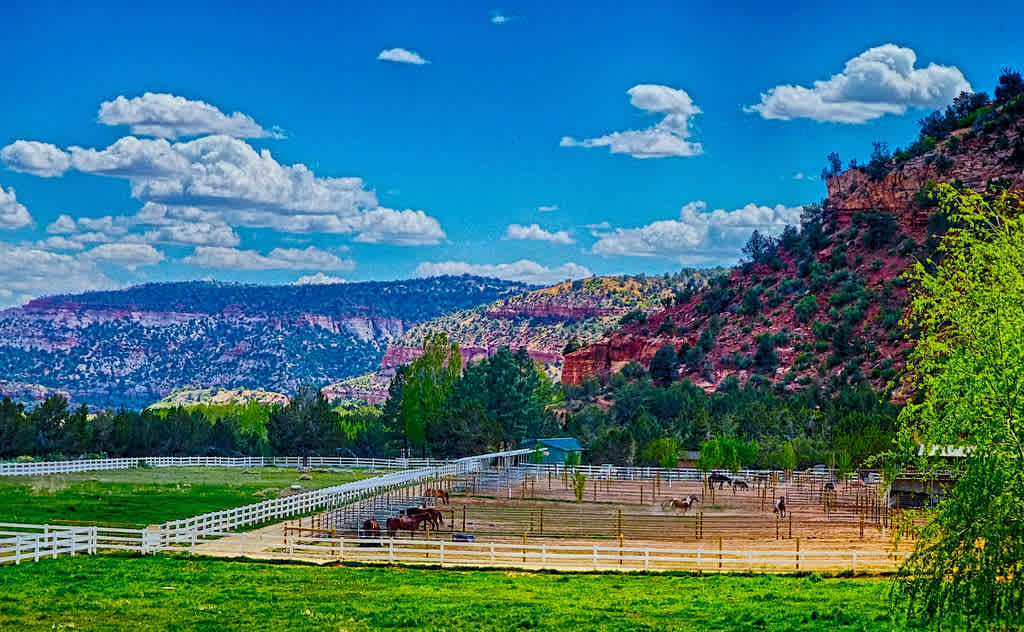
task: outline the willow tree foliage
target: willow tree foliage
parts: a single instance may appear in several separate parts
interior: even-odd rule
[[[954,466],[958,482],[919,535],[914,552],[901,569],[893,588],[893,601],[911,621],[930,623],[960,618],[982,624],[1017,625],[1024,623],[1024,400],[1024,207],[1020,196],[1004,193],[992,200],[945,185],[936,190],[942,210],[953,220],[940,248],[937,267],[932,261],[918,264],[907,274],[915,291],[906,324],[920,328],[920,339],[907,364],[917,381],[915,396],[900,415],[899,443],[910,453],[919,454],[919,465],[926,466],[951,445],[967,451],[968,457]]]
[[[404,426],[405,440],[410,444],[425,449],[427,423],[441,417],[442,409],[458,379],[461,371],[461,354],[457,344],[449,341],[446,333],[439,332],[426,335],[423,344],[423,355],[411,362],[405,371],[400,413]]]

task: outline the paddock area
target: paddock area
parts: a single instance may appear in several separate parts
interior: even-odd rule
[[[888,513],[875,485],[836,483],[826,487],[820,478],[793,475],[752,478],[743,485],[710,486],[703,480],[591,478],[585,482],[583,500],[577,503],[570,475],[526,466],[481,473],[469,478],[432,481],[371,498],[334,510],[277,524],[247,534],[245,543],[237,534],[200,544],[193,550],[210,554],[240,554],[244,545],[247,555],[352,561],[514,566],[575,569],[617,566],[632,569],[770,570],[818,569],[893,569],[903,553],[893,550]],[[434,528],[422,524],[416,531],[397,530],[390,538],[385,521],[419,505],[439,509],[444,522]],[[668,500],[693,496],[696,500],[688,511],[662,506]],[[449,492],[449,504],[429,494],[440,487]],[[776,498],[786,497],[786,514],[773,512]],[[368,532],[361,527],[372,517],[380,526],[380,532]],[[904,539],[903,552],[912,546]]]

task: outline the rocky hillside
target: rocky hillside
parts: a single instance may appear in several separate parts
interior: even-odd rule
[[[355,399],[376,403],[386,399],[388,383],[396,367],[410,362],[423,353],[419,344],[430,331],[445,331],[460,345],[464,364],[492,355],[503,345],[514,349],[525,348],[534,359],[544,364],[550,374],[557,379],[561,372],[564,351],[598,340],[630,313],[627,319],[645,317],[678,300],[686,300],[715,277],[725,273],[723,269],[687,271],[661,277],[593,277],[508,296],[489,304],[440,316],[409,330],[390,343],[376,373],[346,380],[325,389],[329,397]]]
[[[807,207],[798,230],[790,229],[777,239],[751,240],[748,263],[735,268],[725,279],[687,301],[652,314],[645,322],[632,323],[567,356],[561,380],[574,385],[589,377],[613,374],[634,359],[648,368],[657,350],[667,344],[676,349],[681,375],[710,391],[731,375],[743,383],[756,375],[794,391],[814,380],[833,387],[867,380],[876,388],[884,388],[902,367],[909,342],[898,324],[908,301],[901,274],[912,261],[930,256],[949,222],[937,210],[931,191],[939,181],[985,193],[1009,187],[1024,188],[1024,94],[1004,104],[978,103],[940,112],[922,121],[922,135],[908,150],[890,153],[879,143],[870,163],[842,170],[835,155],[825,173],[829,196],[822,204]]]
[[[75,401],[97,406],[145,406],[186,385],[261,388],[290,393],[303,383],[321,386],[377,368],[389,341],[418,324],[445,313],[468,308],[529,289],[525,284],[464,276],[399,281],[297,286],[264,286],[202,282],[149,284],[116,291],[47,297],[0,313],[0,393],[22,395],[61,389]]]

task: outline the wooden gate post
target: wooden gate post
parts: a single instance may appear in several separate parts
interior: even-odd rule
[[[789,539],[793,538],[792,532],[793,518],[793,513],[789,511],[788,516],[788,535]]]

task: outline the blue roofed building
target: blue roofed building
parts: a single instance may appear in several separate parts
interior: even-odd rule
[[[535,448],[538,444],[547,449],[547,454],[542,463],[556,463],[561,464],[566,462],[566,458],[571,454],[579,455],[582,459],[582,452],[586,449],[576,438],[571,437],[553,438],[527,439],[522,441],[520,447],[525,448]]]

